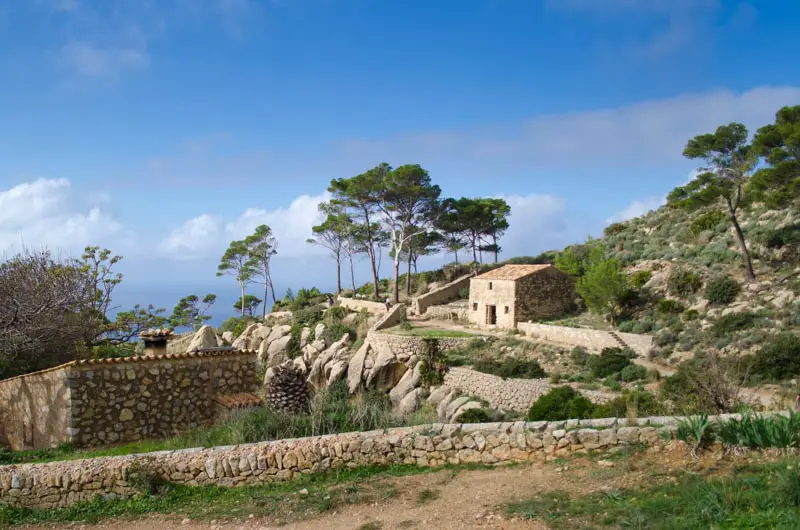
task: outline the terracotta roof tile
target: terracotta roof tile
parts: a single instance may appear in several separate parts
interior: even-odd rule
[[[509,264],[487,272],[476,277],[476,279],[489,280],[517,280],[527,276],[552,267],[552,265],[548,264],[525,265],[523,264]]]

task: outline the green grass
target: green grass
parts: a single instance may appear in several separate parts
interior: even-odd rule
[[[267,517],[280,523],[309,517],[350,504],[374,503],[393,497],[396,492],[389,478],[438,472],[445,468],[454,471],[489,468],[482,465],[445,466],[440,468],[428,468],[411,465],[396,465],[388,467],[373,466],[301,476],[290,482],[231,488],[212,486],[196,487],[169,485],[156,495],[144,495],[128,500],[96,500],[79,503],[67,508],[44,510],[0,506],[0,526],[9,525],[76,522],[95,523],[111,518],[121,519],[153,514],[163,514],[194,519],[247,519],[251,514],[257,517]]]
[[[467,332],[455,330],[434,329],[430,328],[412,328],[404,330],[398,329],[394,329],[390,332],[394,334],[407,335],[428,338],[451,338],[474,337],[475,334]]]
[[[506,506],[508,515],[544,521],[552,528],[559,529],[583,528],[588,529],[611,528],[664,530],[739,529],[800,529],[800,473],[797,467],[800,459],[794,458],[771,464],[756,464],[733,470],[729,475],[710,478],[687,472],[664,484],[638,489],[618,489],[581,496],[572,496],[562,491],[547,492],[532,499]]]

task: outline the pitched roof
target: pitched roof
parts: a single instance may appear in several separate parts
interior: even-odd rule
[[[476,277],[476,279],[489,280],[517,280],[527,276],[552,267],[550,264],[523,265],[524,264],[509,264],[487,272]]]

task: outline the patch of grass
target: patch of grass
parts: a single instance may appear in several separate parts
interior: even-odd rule
[[[204,520],[211,519],[247,519],[250,514],[260,517],[268,517],[280,523],[306,518],[349,504],[374,503],[386,498],[386,492],[392,488],[387,483],[391,478],[450,470],[485,469],[489,466],[478,465],[446,466],[439,468],[428,468],[411,465],[394,465],[389,467],[375,466],[338,470],[318,474],[300,475],[293,481],[232,488],[213,486],[196,487],[173,485],[153,494],[146,492],[136,498],[124,500],[103,500],[98,496],[95,500],[75,504],[67,508],[40,510],[4,506],[0,507],[0,526],[28,524],[78,522],[94,524],[109,518],[121,519],[141,516],[152,513],[174,515]]]
[[[398,334],[415,336],[419,337],[440,338],[451,338],[474,337],[475,335],[471,333],[463,331],[425,328],[415,328],[411,327],[411,328],[398,331],[392,330],[394,332]]]
[[[381,530],[383,527],[381,523],[376,521],[372,521],[364,524],[359,527],[359,530]]]
[[[418,503],[425,503],[436,499],[440,497],[440,492],[437,490],[423,489],[425,490],[420,491],[418,495]]]
[[[681,474],[676,480],[650,487],[599,492],[584,496],[574,497],[562,491],[548,492],[532,499],[506,506],[508,515],[543,521],[554,529],[591,528],[609,528],[671,530],[739,529],[800,528],[800,480],[797,467],[798,458],[772,464],[754,464],[743,470],[733,470],[729,475],[711,478],[691,473]]]

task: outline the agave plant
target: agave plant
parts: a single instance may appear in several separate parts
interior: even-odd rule
[[[692,454],[695,454],[696,450],[709,445],[715,440],[715,425],[706,414],[697,416],[690,416],[680,422],[676,434],[677,438],[691,445]]]

